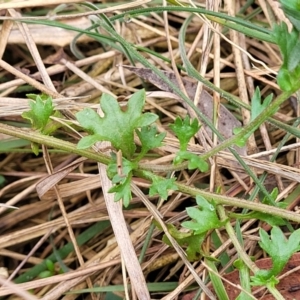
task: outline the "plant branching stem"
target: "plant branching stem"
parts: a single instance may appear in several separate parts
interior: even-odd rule
[[[64,141],[51,136],[46,136],[32,130],[27,130],[0,123],[0,133],[2,133],[19,138],[30,141],[34,143],[43,144],[50,147],[65,151],[68,153],[73,153],[104,164],[108,165],[112,159],[109,156],[102,153],[101,152],[97,153],[92,150],[88,149],[87,150],[77,149],[76,145],[70,142]],[[256,203],[241,199],[214,194],[177,182],[176,184],[180,192],[193,196],[201,195],[209,201],[214,200],[217,204],[221,204],[231,206],[243,208],[270,214],[295,222],[300,223],[300,218],[299,214],[275,207],[259,203]],[[141,169],[135,171],[135,175],[139,176],[143,178],[150,179],[157,175],[152,174],[149,177],[149,171],[142,170],[143,164],[140,164]],[[166,165],[164,170],[166,172]]]

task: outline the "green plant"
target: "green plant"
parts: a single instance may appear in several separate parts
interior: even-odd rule
[[[93,109],[85,109],[75,115],[81,126],[88,134],[81,139],[77,146],[54,138],[42,136],[55,132],[55,127],[51,127],[51,117],[54,113],[53,106],[50,98],[42,96],[33,96],[30,112],[23,113],[23,117],[30,121],[34,130],[43,133],[40,135],[35,132],[26,137],[34,143],[40,143],[85,156],[108,165],[107,172],[114,185],[110,192],[115,193],[115,201],[122,199],[125,206],[129,206],[131,199],[131,183],[134,175],[151,181],[149,192],[150,197],[157,194],[163,199],[167,199],[169,190],[178,190],[196,198],[198,207],[189,207],[185,210],[192,220],[183,222],[182,226],[190,231],[183,233],[169,223],[168,230],[181,246],[185,246],[189,260],[194,260],[199,258],[203,241],[209,231],[225,227],[230,237],[234,242],[230,220],[253,218],[267,222],[272,225],[271,238],[264,231],[260,231],[261,240],[260,245],[272,258],[277,267],[267,271],[256,270],[252,283],[266,285],[275,294],[276,277],[292,254],[299,249],[299,234],[297,230],[292,234],[293,240],[286,241],[281,231],[275,226],[286,225],[286,219],[299,222],[299,216],[284,210],[284,206],[276,203],[277,192],[270,193],[263,188],[263,179],[259,180],[249,169],[245,168],[264,194],[263,203],[254,203],[210,193],[183,185],[175,178],[158,177],[156,172],[176,171],[186,169],[198,169],[203,172],[209,170],[207,161],[221,150],[229,148],[235,156],[233,145],[244,146],[248,139],[263,122],[270,121],[298,137],[300,136],[299,129],[277,122],[272,117],[286,98],[299,89],[300,66],[299,19],[299,8],[298,1],[281,1],[284,10],[294,26],[293,32],[288,32],[286,24],[276,25],[272,31],[253,24],[247,21],[198,8],[187,7],[178,1],[168,1],[181,7],[145,8],[126,12],[127,16],[146,15],[153,11],[183,11],[197,13],[204,13],[213,21],[238,30],[253,37],[278,44],[284,59],[277,78],[279,86],[284,92],[273,101],[271,94],[262,101],[260,91],[257,87],[249,107],[230,94],[216,87],[200,75],[192,66],[185,53],[185,30],[192,18],[188,18],[184,23],[180,32],[180,43],[182,59],[185,67],[179,66],[190,75],[221,94],[238,107],[249,109],[251,113],[251,123],[235,131],[236,135],[225,141],[213,125],[181,91],[177,86],[173,84],[155,67],[150,64],[139,51],[150,53],[150,50],[133,45],[120,36],[114,29],[113,21],[125,19],[125,13],[108,18],[104,15],[95,16],[95,26],[86,30],[79,29],[56,22],[44,21],[46,25],[59,26],[86,34],[124,53],[132,61],[139,61],[161,77],[162,82],[171,86],[173,91],[179,95],[195,112],[198,117],[211,128],[221,141],[219,145],[202,155],[198,155],[187,150],[189,141],[198,131],[200,127],[197,120],[183,119],[177,118],[170,128],[178,138],[180,147],[171,166],[150,166],[142,162],[148,152],[162,145],[166,134],[159,133],[153,124],[157,118],[155,114],[143,112],[145,101],[145,92],[141,90],[131,96],[124,112],[114,97],[104,94],[99,104],[105,116],[99,116]],[[99,141],[110,141],[115,152],[109,157],[102,153],[96,153],[90,148]],[[235,245],[243,263],[236,266],[244,272],[253,267],[243,251],[236,242]],[[254,210],[247,214],[234,214],[223,209],[222,204]],[[99,35],[91,30],[100,24],[108,35]],[[9,130],[12,135],[25,136],[23,131],[14,132],[8,127],[3,126],[2,131]],[[137,147],[134,141],[135,132],[142,146]],[[281,255],[276,255],[283,244]],[[162,55],[158,56],[168,62]],[[245,283],[246,290],[250,288]]]
[[[257,87],[253,96],[251,100],[251,121],[255,120],[271,103],[273,97],[272,93],[268,96],[262,101],[261,100],[261,94],[259,88]],[[236,145],[240,147],[245,147],[246,143],[249,138],[259,126],[255,127],[253,127],[248,133],[241,138],[236,141]],[[235,128],[233,133],[237,134],[241,132],[242,128]],[[278,106],[277,108],[274,108],[274,112],[272,112],[272,114],[276,112],[278,110]]]
[[[274,226],[271,231],[270,237],[267,232],[262,229],[261,228],[259,232],[261,240],[259,243],[260,247],[267,253],[271,256],[272,262],[273,267],[269,270],[260,270],[256,272],[254,276],[251,277],[252,281],[252,285],[264,285],[268,283],[275,286],[279,281],[276,277],[283,269],[292,255],[296,252],[300,250],[300,229],[293,232],[288,239],[285,236],[279,227]]]
[[[251,294],[250,276],[248,267],[247,266],[241,259],[239,259],[234,262],[234,266],[239,270],[241,285],[245,291],[246,291]],[[242,291],[236,300],[245,300],[252,299],[250,296],[243,291]]]
[[[196,197],[196,201],[199,207],[200,208],[189,207],[186,209],[188,214],[194,221],[186,221],[182,223],[182,226],[189,229],[194,231],[196,235],[197,234],[203,233],[215,228],[218,228],[224,225],[224,221],[220,221],[220,220],[217,214],[216,208],[216,204],[212,202],[210,203],[203,197],[200,196]]]
[[[46,258],[45,262],[47,269],[48,270],[45,270],[39,273],[38,277],[41,278],[47,278],[55,275],[55,266],[53,262],[51,260],[47,259]]]
[[[46,135],[52,134],[54,132],[62,125],[56,122],[51,120],[51,116],[60,117],[62,116],[60,112],[54,110],[53,102],[51,97],[45,94],[39,95],[31,94],[27,94],[27,97],[32,100],[29,101],[30,110],[22,113],[22,117],[30,122],[33,129],[38,131]],[[35,143],[31,143],[31,148],[35,155],[39,155],[39,145]]]
[[[23,112],[22,117],[25,119],[29,120],[33,129],[38,130],[45,134],[45,132],[44,131],[50,119],[50,116],[54,114],[54,109],[52,101],[52,98],[46,95],[39,95],[29,94],[26,96],[32,100],[29,102],[30,106],[30,110],[25,112]]]
[[[188,169],[192,170],[197,168],[203,172],[207,171],[209,166],[208,166],[207,162],[197,155],[187,151],[187,147],[190,140],[198,131],[200,127],[197,119],[191,120],[187,115],[183,121],[180,117],[177,117],[174,123],[170,125],[170,127],[177,137],[179,141],[180,145],[180,151],[176,155],[174,159],[174,164],[179,164],[186,160],[188,161]]]
[[[38,277],[42,279],[45,278],[51,277],[57,275],[55,274],[60,274],[64,273],[64,270],[61,268],[60,267],[58,271],[55,270],[55,265],[53,261],[48,258],[44,261],[46,268],[46,270],[42,271],[38,274]]]
[[[112,96],[105,94],[101,97],[100,106],[105,116],[100,117],[94,110],[87,108],[77,113],[76,117],[81,126],[90,134],[82,138],[79,142],[77,147],[80,149],[85,149],[90,147],[98,141],[110,141],[117,152],[121,151],[123,157],[121,162],[122,168],[122,174],[118,174],[117,156],[112,153],[112,161],[108,167],[108,174],[115,186],[109,191],[115,194],[115,201],[122,199],[125,207],[129,205],[131,198],[131,187],[130,187],[133,171],[138,168],[138,163],[147,153],[150,150],[161,146],[166,133],[162,133],[158,134],[155,126],[151,125],[159,116],[151,113],[141,113],[145,102],[145,91],[141,90],[132,95],[129,100],[125,111],[121,110],[119,104]],[[202,171],[207,171],[208,165],[204,160],[200,158],[195,154],[186,151],[188,143],[200,128],[196,119],[191,122],[189,116],[182,120],[178,118],[170,126],[178,138],[180,143],[180,150],[176,155],[173,163],[178,164],[185,160],[189,161],[188,168],[191,169],[199,168]],[[175,178],[161,180],[152,175],[152,182],[149,192],[150,196],[157,194],[163,199],[166,199],[168,190],[176,190]],[[141,145],[140,153],[136,153],[136,147],[134,141],[134,131],[140,139]]]
[[[101,97],[100,106],[105,116],[100,117],[93,109],[87,108],[77,113],[76,117],[82,127],[87,130],[90,134],[84,137],[79,141],[78,146],[79,149],[85,149],[90,147],[98,141],[110,141],[115,149],[122,151],[122,155],[129,160],[135,152],[136,148],[134,141],[134,132],[137,128],[141,128],[150,125],[159,117],[151,113],[141,113],[145,103],[145,94],[144,90],[141,90],[132,95],[128,101],[126,112],[122,110],[115,98],[107,94],[105,94]],[[151,145],[147,145],[147,147],[151,147]],[[140,142],[145,142],[144,140]]]

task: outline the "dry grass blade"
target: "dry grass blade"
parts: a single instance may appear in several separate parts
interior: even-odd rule
[[[38,45],[51,45],[55,46],[64,47],[68,45],[73,41],[77,34],[74,32],[62,28],[50,27],[45,25],[33,24],[29,24],[28,27],[30,31],[32,37],[34,41]],[[86,17],[79,17],[72,19],[62,20],[63,24],[76,27],[80,29],[84,29],[91,26],[91,21]],[[7,41],[11,44],[18,44],[23,43],[24,39],[22,33],[14,26],[11,31]],[[89,37],[82,35],[78,40],[78,42],[83,43],[91,42],[93,40]],[[12,22],[11,20],[7,20],[5,22]],[[47,32],[47,36],[45,36],[45,29]]]
[[[25,2],[22,0],[16,0],[10,3],[0,4],[0,9],[21,8],[33,7],[49,5],[58,5],[62,3],[61,0],[51,0],[46,3],[40,0],[30,0]],[[73,16],[71,15],[65,15],[59,17],[61,18],[73,18],[75,17],[89,15],[97,13],[105,13],[114,11],[119,10],[127,9],[142,5],[147,3],[151,1],[152,0],[136,0],[138,1],[133,1],[130,3],[123,4],[110,8],[101,9],[96,11],[84,13],[79,13]],[[79,0],[64,0],[63,4],[64,3],[75,3],[82,2]],[[49,16],[45,18],[49,19]]]
[[[23,79],[26,82],[40,91],[45,93],[46,94],[53,96],[54,98],[61,97],[57,92],[55,92],[48,88],[44,85],[35,80],[14,68],[3,60],[0,60],[0,65],[3,69],[19,78]]]
[[[21,0],[15,0],[8,3],[4,3],[0,4],[0,9],[20,8],[33,7],[49,5],[56,5],[61,4],[61,1],[59,0],[50,0],[45,3],[43,1],[39,0],[33,0],[25,1],[25,2]],[[66,3],[73,3],[80,2],[79,0],[75,1],[69,0],[67,0],[63,2]]]
[[[154,218],[159,224],[162,228],[164,232],[172,244],[179,256],[183,261],[191,273],[194,277],[195,280],[203,290],[205,293],[209,298],[210,299],[214,300],[216,299],[209,289],[205,286],[204,282],[201,280],[191,264],[188,260],[185,253],[172,236],[169,232],[168,228],[162,220],[160,214],[155,207],[151,205],[147,205],[148,208],[152,214]],[[141,198],[146,199],[142,202],[147,203],[147,199],[144,198],[146,198],[138,187],[133,184],[132,185],[132,190],[134,194]],[[168,297],[167,297],[166,299],[172,299]]]
[[[137,294],[138,299],[143,300],[150,299],[150,297],[144,276],[141,269],[139,262],[133,247],[124,217],[122,211],[121,202],[114,202],[114,194],[109,193],[109,189],[113,186],[110,179],[108,179],[106,171],[106,166],[99,164],[99,172],[106,205],[110,219],[116,238],[118,244],[120,248],[121,256],[123,259],[130,278],[131,283],[133,286],[133,292]],[[103,142],[101,146],[110,146],[108,142]],[[126,284],[124,281],[124,285]]]
[[[21,288],[19,287],[15,284],[11,282],[6,280],[0,276],[0,284],[8,288],[16,294],[23,298],[21,299],[28,300],[37,300],[38,298],[25,291]]]

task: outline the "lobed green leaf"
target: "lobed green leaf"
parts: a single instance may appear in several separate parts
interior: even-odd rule
[[[83,141],[78,144],[80,148],[91,146],[92,143],[103,140],[111,142],[114,148],[121,150],[124,157],[129,158],[134,154],[136,147],[134,141],[134,132],[136,128],[147,126],[154,122],[157,118],[157,115],[150,113],[143,114],[142,112],[145,102],[145,90],[140,90],[131,96],[128,101],[127,110],[123,112],[117,101],[113,96],[104,93],[101,98],[100,105],[105,116],[101,117],[91,109],[88,108],[76,114],[77,119],[83,128],[84,128],[93,136],[89,138],[83,138]]]
[[[183,228],[184,227],[195,231],[195,234],[200,234],[206,232],[211,229],[218,228],[224,225],[224,223],[219,220],[216,210],[213,204],[209,203],[206,199],[201,196],[197,196],[196,199],[197,203],[199,206],[199,208],[191,207],[186,208],[187,214],[194,220],[192,221],[187,221],[182,223]]]

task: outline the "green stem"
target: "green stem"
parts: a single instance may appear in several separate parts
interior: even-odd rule
[[[300,223],[300,215],[294,212],[289,211],[276,207],[260,203],[256,203],[248,201],[243,199],[230,197],[201,190],[197,188],[193,187],[177,182],[176,181],[176,185],[179,191],[188,195],[196,197],[197,195],[201,195],[208,201],[213,201],[218,204],[221,204],[236,207],[244,208],[280,217],[281,218],[293,221]],[[155,176],[157,181],[165,179],[159,176],[153,174],[147,171],[138,170],[134,172],[135,175],[152,181]]]
[[[225,228],[227,233],[239,256],[248,267],[254,274],[259,271],[259,269],[246,253],[236,237],[236,234],[229,220],[225,223]],[[270,284],[266,284],[266,286],[270,293],[278,300],[284,300],[284,299],[280,293],[274,286]],[[221,220],[225,220],[228,219],[226,215],[224,207],[218,204],[217,209]]]
[[[229,197],[211,193],[192,187],[186,186],[185,184],[175,183],[180,191],[189,195],[194,196],[200,195],[204,197],[209,201],[215,201],[216,203],[230,206],[246,208],[251,210],[269,214],[272,215],[299,223],[300,222],[300,218],[299,214],[289,211],[272,206],[260,203],[256,203],[241,199],[237,198]]]
[[[27,130],[0,123],[0,132],[8,135],[31,141],[32,142],[46,145],[46,146],[66,151],[68,153],[73,153],[90,159],[107,165],[112,161],[110,157],[100,152],[98,154],[92,150],[87,150],[77,149],[75,144],[55,138],[51,136],[45,136],[37,132],[31,130]],[[300,215],[290,211],[259,203],[255,203],[237,198],[229,197],[211,193],[177,182],[176,184],[180,192],[194,196],[201,195],[209,201],[213,200],[219,204],[221,204],[243,208],[270,214],[289,220],[300,223]],[[137,170],[134,174],[143,178],[152,180],[153,176],[157,176],[158,180],[163,178],[153,174],[149,177],[149,171]],[[164,171],[166,171],[166,166],[164,166]],[[142,166],[143,164],[138,165]]]
[[[249,257],[245,252],[238,240],[235,232],[227,216],[226,215],[224,207],[218,204],[217,209],[218,213],[221,220],[228,220],[225,224],[225,229],[229,236],[231,241],[235,248],[239,256],[248,267],[253,273],[255,273],[260,270],[259,269],[255,264]]]
[[[273,115],[278,109],[280,105],[294,93],[300,89],[300,80],[291,91],[284,92],[277,97],[266,109],[251,122],[247,125],[243,127],[243,128],[239,133],[224,141],[215,147],[211,150],[200,156],[201,158],[206,159],[216,154],[220,151],[225,149],[233,145],[239,140],[253,132],[263,123],[264,123],[266,119]]]
[[[285,300],[285,299],[277,289],[271,284],[266,284],[266,287],[269,291],[275,298],[277,300]]]
[[[22,20],[22,22],[36,24],[42,24],[50,26],[58,27],[88,35],[93,38],[100,42],[104,42],[105,38],[105,43],[119,51],[122,52],[122,47],[116,43],[116,39],[106,36],[98,35],[100,34],[88,30],[84,30],[68,25],[59,22],[46,20]],[[202,77],[196,73],[191,76],[195,78],[206,85],[210,89],[219,93],[224,98],[238,106],[246,109],[250,110],[250,106],[245,103],[241,102],[239,98],[215,86],[208,80]],[[300,138],[300,131],[297,129],[283,123],[270,118],[268,121],[274,125],[289,132],[299,138]],[[187,99],[180,92],[178,93],[177,89],[171,83],[170,85],[175,92],[179,95],[185,100]],[[153,55],[167,61],[167,59],[163,57],[156,53],[152,52],[152,56]],[[135,49],[145,51],[145,49],[134,45],[131,46]],[[120,15],[110,18],[111,22],[112,21],[123,15]],[[170,8],[170,12],[171,11],[179,10],[179,7],[175,8]],[[183,8],[187,11],[190,11],[194,8]],[[98,26],[98,24],[94,24],[90,29]],[[165,78],[161,78],[166,82],[169,83]],[[151,12],[157,8],[152,8]],[[138,11],[136,9],[136,15],[138,15]],[[211,129],[215,134],[215,129]],[[213,125],[209,124],[207,125],[211,127]],[[146,66],[152,69],[151,66]],[[127,14],[128,16],[128,12],[122,16]]]
[[[52,148],[54,148],[65,151],[68,153],[73,153],[96,161],[107,165],[111,161],[110,157],[100,152],[96,152],[92,150],[88,149],[83,150],[81,149],[77,149],[77,145],[70,142],[59,139],[52,136],[47,136],[35,131],[26,129],[19,128],[1,123],[0,124],[0,132],[8,135],[16,137],[33,142],[33,143],[42,144]]]

